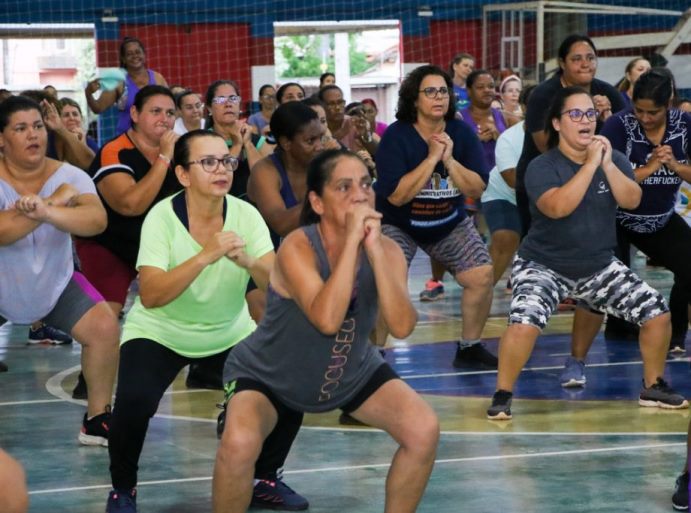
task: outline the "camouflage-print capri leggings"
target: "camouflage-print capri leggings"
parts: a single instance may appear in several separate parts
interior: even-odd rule
[[[542,330],[561,301],[568,297],[573,298],[594,310],[615,315],[639,326],[651,319],[670,311],[662,295],[647,284],[615,257],[608,266],[593,275],[577,280],[569,279],[538,263],[516,256],[513,263],[511,279],[513,293],[509,316],[509,324],[525,324],[532,325]]]

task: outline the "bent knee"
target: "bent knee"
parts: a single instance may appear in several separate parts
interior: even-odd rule
[[[414,425],[401,436],[400,445],[403,447],[418,453],[422,456],[427,456],[435,454],[440,435],[440,427],[437,415],[429,407],[429,411],[422,415],[416,416]]]
[[[492,264],[487,264],[465,271],[461,272],[456,275],[456,279],[460,285],[467,289],[483,289],[490,290],[493,288],[494,280],[494,274]]]
[[[242,463],[254,465],[260,454],[263,443],[262,437],[257,433],[237,429],[227,426],[223,434],[218,450],[219,457],[225,459],[231,459],[237,463],[242,462]]]
[[[663,329],[667,327],[671,327],[671,316],[669,312],[664,313],[649,319],[642,323],[641,327],[646,328],[654,328]]]

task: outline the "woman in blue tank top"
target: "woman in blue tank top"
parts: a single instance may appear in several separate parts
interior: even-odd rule
[[[146,67],[146,53],[142,43],[138,38],[126,37],[121,44],[119,52],[120,60],[120,65],[127,73],[124,81],[120,82],[114,90],[102,90],[97,100],[92,95],[102,87],[98,78],[88,83],[85,89],[85,94],[88,105],[93,112],[98,114],[116,104],[119,110],[118,122],[116,132],[120,134],[126,132],[131,126],[130,110],[134,102],[134,98],[141,88],[147,85],[160,85],[168,87],[166,80],[161,74]]]
[[[220,513],[247,511],[252,491],[252,469],[261,450],[261,444],[283,418],[301,412],[321,412],[340,408],[366,424],[386,431],[400,444],[388,475],[386,487],[386,511],[413,512],[420,501],[433,466],[439,433],[438,420],[429,405],[395,374],[368,339],[379,309],[395,337],[404,338],[410,334],[416,323],[416,313],[407,294],[406,261],[398,245],[381,233],[381,215],[374,210],[374,195],[366,166],[358,157],[348,152],[333,150],[322,153],[310,165],[307,182],[307,194],[302,219],[307,226],[290,234],[282,244],[270,279],[267,311],[256,331],[236,347],[226,363],[227,392],[230,396],[226,425],[217,456],[213,485],[213,512]]]
[[[307,169],[311,160],[323,149],[322,138],[325,130],[320,123],[316,111],[300,102],[290,102],[280,106],[273,114],[270,127],[277,143],[274,153],[258,162],[253,169],[248,182],[248,195],[251,201],[255,203],[270,229],[275,248],[277,249],[281,239],[299,226],[303,199],[306,193]]]

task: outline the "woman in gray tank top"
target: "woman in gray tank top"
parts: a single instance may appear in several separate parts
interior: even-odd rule
[[[407,294],[407,265],[402,252],[396,243],[381,234],[381,215],[375,211],[370,175],[362,161],[352,153],[333,149],[321,154],[312,163],[308,172],[308,191],[302,217],[304,227],[291,233],[281,245],[269,284],[267,311],[256,331],[234,348],[226,363],[225,377],[230,398],[226,426],[218,452],[213,483],[213,513],[245,512],[252,494],[252,470],[261,450],[262,443],[283,417],[299,412],[321,412],[340,408],[362,422],[387,431],[399,445],[387,478],[386,511],[402,513],[415,511],[425,489],[434,461],[439,433],[438,421],[431,407],[395,374],[368,339],[379,308],[394,337],[403,338],[410,334],[416,323],[416,313]]]

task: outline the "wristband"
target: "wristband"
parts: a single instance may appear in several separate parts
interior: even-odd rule
[[[168,165],[172,164],[171,163],[171,159],[160,153],[159,152],[158,159],[159,159],[163,161]]]

